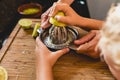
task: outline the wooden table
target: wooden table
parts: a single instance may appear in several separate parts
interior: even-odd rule
[[[0,65],[1,65],[7,69],[9,78],[8,80],[35,80],[35,56],[34,52],[35,46],[35,39],[31,36],[32,32],[32,30],[24,30],[17,24],[16,26],[9,37],[6,43],[3,47],[0,52]],[[111,74],[107,66],[104,62],[102,62],[99,60],[95,60],[85,56],[76,54],[74,51],[69,51],[71,52],[63,56],[58,60],[53,69],[54,77],[55,80],[115,80],[113,76]],[[34,23],[40,21],[37,19],[32,19]]]

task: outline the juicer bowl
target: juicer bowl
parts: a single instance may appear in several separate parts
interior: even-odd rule
[[[42,41],[48,48],[57,50],[65,48],[71,46],[74,40],[78,39],[79,34],[76,28],[75,30],[74,28],[70,26],[66,26],[68,32],[69,32],[68,36],[68,40],[66,42],[58,44],[55,44],[51,39],[49,35],[49,32],[50,28],[48,28],[44,30],[42,28],[38,29],[39,36]],[[60,35],[59,37],[61,37]]]

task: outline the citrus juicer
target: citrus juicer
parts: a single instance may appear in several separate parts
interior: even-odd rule
[[[73,41],[78,38],[78,34],[79,36],[77,29],[76,29],[71,26],[67,26],[66,24],[59,22],[53,17],[51,17],[49,21],[52,25],[52,26],[44,30],[41,28],[38,30],[40,38],[43,42],[48,48],[54,49],[57,50],[55,49],[60,49],[68,47],[72,49],[75,49],[75,46],[73,45]],[[65,16],[63,12],[59,12],[55,15]]]

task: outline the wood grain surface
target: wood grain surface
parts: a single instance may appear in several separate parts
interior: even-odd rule
[[[9,79],[7,80],[36,80],[35,67],[35,56],[34,52],[35,46],[35,39],[31,36],[32,32],[32,29],[28,30],[24,30],[17,24],[14,30],[13,30],[6,43],[0,51],[0,65],[4,67],[5,67],[8,72],[8,75]],[[68,54],[64,55],[58,60],[53,69],[54,79],[55,80],[115,80],[115,79],[110,72],[107,66],[104,62],[102,62],[98,59],[96,60],[83,55],[78,54],[71,50]],[[41,20],[35,19],[30,19],[33,20],[33,23],[39,22]]]

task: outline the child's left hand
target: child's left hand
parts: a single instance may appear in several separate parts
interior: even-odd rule
[[[69,52],[69,49],[67,48],[60,50],[59,50],[55,52],[51,52],[41,41],[37,36],[36,41],[36,47],[35,51],[37,60],[37,62],[41,64],[44,63],[45,63],[51,66],[52,68],[53,66],[59,57],[68,52]]]

